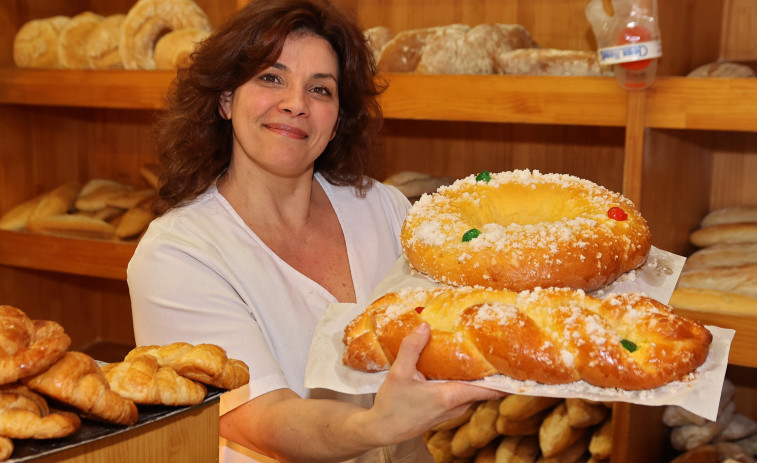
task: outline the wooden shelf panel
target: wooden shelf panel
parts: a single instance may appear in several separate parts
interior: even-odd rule
[[[176,74],[172,71],[101,71],[57,70],[35,70],[11,68],[0,68],[0,103],[30,105],[130,109],[161,109],[164,105],[165,92]]]
[[[7,231],[0,230],[0,265],[10,266],[121,280],[126,280],[126,267],[134,252],[137,244],[94,240],[90,240]]]
[[[754,107],[757,103],[757,79],[663,77],[659,77],[647,92],[646,125],[652,128],[693,129],[737,131],[757,131],[757,112]]]
[[[626,122],[626,95],[611,78],[589,77],[483,76],[460,75],[438,76],[403,74],[385,74],[389,87],[380,99],[386,118],[455,121],[504,122],[572,125],[624,126]],[[33,70],[2,67],[0,71],[0,103],[10,104],[128,109],[159,109],[163,108],[165,92],[176,74],[171,71],[111,71]]]
[[[458,75],[435,76],[431,75],[385,74],[389,87],[380,99],[385,118],[408,119],[549,124],[609,126],[622,126],[626,125],[627,95],[619,87],[613,78],[601,77],[585,77]]]

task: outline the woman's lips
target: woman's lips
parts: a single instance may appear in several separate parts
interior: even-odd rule
[[[307,138],[307,133],[302,130],[301,129],[284,124],[267,124],[266,127],[271,130],[282,135],[287,136],[293,138],[302,139]]]

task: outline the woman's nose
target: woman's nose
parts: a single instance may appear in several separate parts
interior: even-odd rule
[[[304,116],[308,114],[307,102],[303,91],[288,89],[283,92],[282,98],[279,104],[279,110],[294,116]]]

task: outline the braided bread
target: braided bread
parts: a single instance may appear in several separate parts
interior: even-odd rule
[[[150,355],[156,358],[160,366],[170,366],[181,376],[209,385],[225,389],[234,389],[240,387],[249,381],[249,371],[247,365],[239,360],[228,358],[225,351],[221,347],[211,344],[201,344],[194,346],[188,343],[179,342],[162,346],[138,346],[127,354],[124,361],[130,361],[141,355]]]
[[[23,439],[46,439],[63,437],[71,434],[79,429],[81,424],[79,417],[75,413],[65,412],[51,412],[44,398],[21,385],[14,385],[14,387],[4,387],[0,392],[0,435],[10,438]]]
[[[12,306],[2,305],[0,309],[0,384],[6,384],[14,382],[22,378],[45,370],[63,356],[70,345],[71,339],[64,331],[63,327],[54,321],[30,320],[23,311]]]
[[[198,404],[204,400],[207,390],[204,385],[187,378],[179,376],[173,368],[160,366],[155,358],[149,355],[141,355],[129,361],[107,364],[101,368],[112,389],[123,397],[132,400],[138,404],[159,404],[171,406],[182,406]]]
[[[133,401],[123,398],[117,393],[111,390],[108,383],[96,362],[85,353],[69,351],[56,363],[46,371],[22,380],[23,384],[33,390],[77,408],[90,417],[99,420],[122,425],[132,425],[136,423],[138,418],[138,411]]]
[[[580,291],[563,288],[539,289],[517,293],[509,291],[467,287],[406,290],[382,296],[346,326],[343,341],[346,346],[342,361],[347,366],[367,372],[374,372],[388,369],[396,356],[402,339],[425,321],[431,326],[431,336],[417,363],[418,370],[429,379],[472,380],[501,373],[517,380],[531,380],[547,384],[561,384],[582,380],[595,386],[631,390],[655,388],[681,378],[694,370],[706,360],[713,337],[703,325],[674,314],[670,307],[638,294],[614,294],[601,301]]]

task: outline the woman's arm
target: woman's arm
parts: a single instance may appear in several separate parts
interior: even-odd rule
[[[338,462],[354,457],[373,448],[394,444],[419,436],[435,425],[460,415],[474,402],[503,396],[501,392],[456,382],[429,382],[417,370],[416,365],[420,354],[429,339],[428,325],[424,324],[403,341],[394,364],[377,394],[373,408],[366,409],[354,404],[330,400],[302,399],[289,389],[277,390],[254,399],[222,416],[220,420],[220,433],[222,437],[282,461]]]

